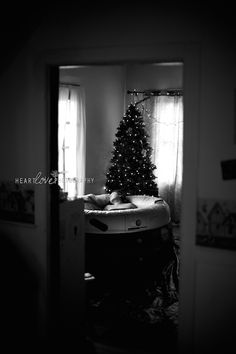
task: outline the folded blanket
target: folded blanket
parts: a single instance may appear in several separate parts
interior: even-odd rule
[[[103,209],[94,204],[89,202],[85,202],[84,205],[84,209],[91,210],[101,210]]]
[[[83,195],[84,204],[84,208],[90,210],[101,210],[109,203],[110,199],[110,194],[102,194],[100,195],[88,194],[84,196]]]
[[[138,207],[135,204],[128,202],[123,203],[121,199],[117,194],[118,193],[114,192],[111,194],[103,194],[99,195],[89,194],[83,196],[84,204],[84,208],[88,210],[107,210],[107,211],[111,210],[115,210],[134,209]]]
[[[107,204],[109,205],[105,206],[104,210],[120,210],[129,209],[133,209],[137,208],[134,204],[130,203],[119,203],[121,204],[117,204],[111,205],[113,204]]]

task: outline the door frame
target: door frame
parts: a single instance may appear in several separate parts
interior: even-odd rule
[[[60,239],[59,234],[60,230],[59,223],[59,192],[56,184],[51,184],[47,186],[48,190],[47,207],[47,263],[46,306],[46,340],[52,342],[56,339],[58,331],[60,298],[59,299],[60,285]],[[59,78],[59,72],[58,65],[49,62],[43,57],[39,60],[42,71],[45,75],[45,88],[47,100],[47,120],[46,124],[47,130],[47,169],[49,174],[53,171],[58,171],[58,137],[55,133],[58,128],[58,100],[59,96],[58,92]]]
[[[195,243],[198,171],[199,130],[200,84],[200,45],[196,43],[187,44],[183,43],[157,43],[152,45],[132,46],[114,46],[104,47],[55,50],[41,53],[41,62],[47,75],[45,83],[48,94],[48,114],[47,118],[48,126],[48,162],[49,170],[57,170],[57,137],[54,132],[57,131],[58,101],[58,94],[57,90],[59,82],[59,66],[80,65],[116,65],[130,63],[183,62],[184,66],[183,82],[184,98],[184,131],[183,154],[183,178],[181,224],[180,257],[180,296],[178,337],[179,341],[180,352],[192,352],[194,341],[194,304],[195,282],[195,254],[196,250]],[[50,321],[56,332],[58,301],[58,293],[60,278],[59,241],[58,191],[51,186],[47,208],[48,212],[48,262],[49,266],[48,273],[48,309]]]

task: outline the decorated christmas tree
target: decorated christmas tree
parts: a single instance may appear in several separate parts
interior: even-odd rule
[[[141,112],[136,106],[131,104],[128,108],[118,127],[116,134],[116,138],[113,144],[112,158],[111,158],[109,170],[106,174],[106,180],[105,189],[108,194],[115,190],[119,190],[124,195],[147,195],[158,196],[158,188],[155,180],[156,178],[153,172],[157,167],[151,162],[151,153],[152,149],[149,144],[147,134],[145,130],[145,124]]]

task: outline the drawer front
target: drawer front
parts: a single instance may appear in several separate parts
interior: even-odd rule
[[[128,249],[152,247],[161,247],[165,242],[171,238],[171,236],[167,227],[163,227],[163,228],[128,234],[123,233],[117,234],[86,234],[86,246],[90,248],[90,247],[98,249],[108,248],[115,249],[121,249],[123,248]]]
[[[130,215],[126,215],[125,222],[126,229],[127,231],[144,230],[148,228],[148,219],[147,215],[136,215],[138,216]]]
[[[168,238],[165,234],[166,230],[157,229],[159,230],[150,230],[144,233],[125,234],[115,235],[102,235],[86,234],[86,240],[85,244],[86,250],[86,271],[93,272],[105,273],[107,274],[114,271],[114,269],[122,274],[128,270],[132,272],[136,269],[142,267],[153,268],[157,269],[164,255],[163,249],[165,248],[165,245]],[[163,235],[165,236],[163,240]]]

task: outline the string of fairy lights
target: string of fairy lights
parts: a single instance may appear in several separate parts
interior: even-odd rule
[[[175,97],[183,96],[183,90],[181,89],[172,89],[150,90],[144,90],[142,91],[135,89],[131,90],[127,90],[127,94],[131,97],[132,104],[140,107],[140,109],[145,117],[146,123],[149,125],[153,123],[156,123],[161,124],[167,126],[173,125],[173,122],[169,123],[170,122],[164,122],[159,120],[158,117],[154,117],[152,113],[151,112],[152,110],[148,102],[150,102],[152,98],[156,97],[165,96],[174,98]],[[180,122],[176,123],[177,124]]]
[[[113,145],[112,157],[109,170],[106,174],[106,181],[105,190],[109,193],[115,190],[120,190],[127,195],[134,194],[149,194],[151,190],[155,195],[159,192],[155,181],[156,177],[152,172],[157,168],[151,161],[151,153],[152,149],[149,145],[142,114],[138,108],[134,105],[130,104],[117,129],[116,138]]]
[[[126,113],[121,120],[116,133],[116,137],[113,145],[112,156],[108,172],[106,174],[106,182],[104,188],[106,192],[110,193],[115,190],[119,190],[127,195],[134,194],[151,195],[158,196],[157,176],[153,175],[157,173],[157,168],[152,162],[152,150],[148,141],[149,137],[146,131],[150,124],[154,123],[158,123],[158,118],[152,116],[148,107],[147,103],[149,99],[155,96],[179,96],[183,95],[183,90],[153,90],[139,91],[135,90],[126,92],[131,96],[133,102],[129,104]],[[168,124],[168,122],[160,122],[162,124]]]

